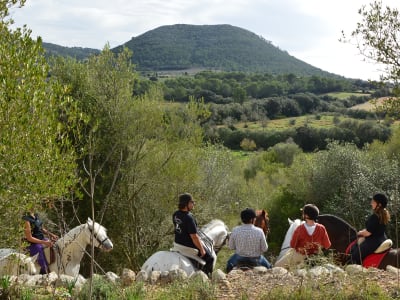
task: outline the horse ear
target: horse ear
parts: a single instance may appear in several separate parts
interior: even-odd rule
[[[91,225],[93,222],[89,216],[87,220],[88,225]]]
[[[288,217],[288,221],[290,225],[293,224],[293,221],[289,218]]]

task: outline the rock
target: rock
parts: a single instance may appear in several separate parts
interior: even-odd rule
[[[136,276],[135,272],[127,268],[124,268],[123,270],[120,278],[122,285],[126,286],[130,286],[131,285],[135,282]]]
[[[147,279],[149,279],[146,271],[141,270],[141,271],[138,272],[135,280],[137,282],[145,282],[149,280]]]
[[[308,273],[306,269],[296,269],[294,274],[297,276],[304,278],[306,278],[308,275]]]
[[[152,271],[150,275],[149,281],[151,284],[155,284],[159,281],[161,274],[161,272],[159,271]]]
[[[386,268],[386,272],[387,271],[396,275],[399,275],[400,273],[400,269],[390,265],[389,264]]]
[[[350,275],[354,274],[358,274],[366,271],[367,270],[360,265],[352,264],[345,266],[345,271]]]
[[[257,274],[261,275],[266,273],[269,272],[269,269],[265,268],[267,267],[261,266],[257,266],[253,268],[253,272],[256,274]]]
[[[204,283],[209,281],[209,279],[207,275],[202,271],[197,271],[193,273],[192,273],[190,277],[188,278],[192,280],[196,280],[198,279]]]
[[[187,280],[188,277],[186,272],[184,270],[177,268],[179,269],[174,269],[170,271],[169,270],[169,274],[171,281],[178,280]]]
[[[308,271],[308,272],[312,279],[313,278],[318,278],[325,275],[330,275],[330,271],[326,268],[322,266],[316,266],[312,268]]]
[[[113,272],[107,272],[105,275],[105,277],[109,282],[116,283],[120,281],[120,277],[116,274]]]
[[[338,273],[345,274],[345,271],[343,269],[338,266],[331,264],[324,264],[323,267],[324,267],[332,273]]]
[[[272,270],[272,274],[282,276],[282,275],[286,275],[288,272],[288,270],[282,267],[274,267],[270,270]]]
[[[215,270],[212,274],[212,281],[215,282],[220,282],[226,280],[226,275],[222,270],[219,269]]]

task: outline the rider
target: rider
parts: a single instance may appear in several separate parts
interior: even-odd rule
[[[185,193],[178,196],[178,210],[174,212],[173,216],[173,220],[175,236],[175,243],[189,247],[198,249],[198,256],[202,258],[206,263],[202,269],[208,275],[212,273],[213,269],[214,259],[212,255],[206,247],[204,247],[202,242],[199,236],[199,230],[197,227],[197,223],[194,217],[191,212],[193,210],[195,203],[191,194]]]
[[[357,234],[358,237],[364,237],[365,239],[361,244],[355,243],[352,247],[350,251],[351,257],[351,263],[357,264],[361,264],[364,258],[375,251],[383,241],[387,239],[385,232],[386,226],[390,220],[390,216],[389,212],[386,208],[388,200],[385,194],[380,193],[376,193],[371,199],[371,205],[373,212],[366,221],[366,229],[360,230]]]
[[[270,268],[272,267],[268,260],[262,254],[268,250],[268,247],[264,233],[261,228],[254,226],[254,223],[256,219],[256,214],[254,210],[250,208],[247,208],[241,212],[241,219],[243,223],[242,225],[238,226],[233,229],[229,239],[229,248],[236,251],[229,259],[225,271],[230,272],[240,261],[252,263]]]
[[[28,247],[31,256],[39,254],[37,260],[41,268],[40,270],[40,274],[45,274],[49,273],[49,269],[47,261],[45,257],[44,251],[44,247],[53,247],[54,241],[58,239],[58,236],[52,233],[44,227],[43,228],[43,223],[38,214],[31,211],[27,213],[21,218],[25,221],[25,229],[24,231],[26,240],[31,244]],[[45,234],[49,236],[50,239],[44,237]]]
[[[317,223],[317,219],[319,215],[319,210],[317,206],[313,204],[306,204],[302,209],[302,217],[305,222],[296,228],[291,239],[290,246],[291,247],[281,259],[275,263],[275,266],[284,267],[290,266],[290,265],[303,262],[305,258],[311,255],[318,254],[322,248],[328,249],[331,245],[330,240],[324,225]]]

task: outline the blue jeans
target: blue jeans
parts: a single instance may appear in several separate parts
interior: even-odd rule
[[[226,269],[227,273],[231,271],[238,263],[238,261],[244,261],[248,260],[250,262],[256,262],[257,265],[260,265],[265,267],[269,269],[273,267],[263,255],[259,255],[261,256],[257,258],[252,258],[241,256],[235,253],[229,259],[227,263]]]

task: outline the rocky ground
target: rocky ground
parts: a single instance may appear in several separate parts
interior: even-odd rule
[[[394,299],[400,299],[400,274],[398,269],[389,271],[374,269],[356,269],[343,272],[318,273],[300,272],[296,271],[290,272],[273,271],[265,272],[258,272],[254,270],[244,271],[233,271],[226,275],[226,280],[222,280],[218,285],[216,296],[217,299],[286,299],[303,288],[308,292],[313,291],[312,299],[332,299],[340,291],[346,290],[352,299],[365,299],[362,295],[368,295],[374,299],[375,284],[381,287],[384,295]],[[360,298],[354,297],[357,294]]]

